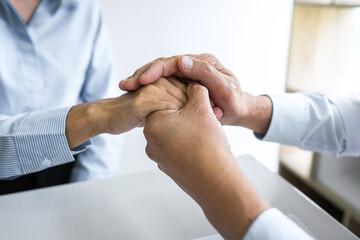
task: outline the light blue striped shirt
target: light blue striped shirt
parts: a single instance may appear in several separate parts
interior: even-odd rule
[[[113,63],[110,53],[109,42],[103,19],[99,2],[95,0],[42,0],[28,24],[25,23],[8,0],[0,0],[0,179],[8,179],[26,174],[37,172],[50,167],[74,161],[74,154],[79,152],[71,177],[71,181],[75,181],[100,178],[114,175],[118,168],[118,160],[111,154],[115,151],[107,147],[110,140],[107,136],[99,136],[92,139],[89,147],[87,143],[72,152],[69,148],[65,134],[65,126],[67,113],[73,105],[80,103],[94,101],[107,97],[110,82],[115,82]]]

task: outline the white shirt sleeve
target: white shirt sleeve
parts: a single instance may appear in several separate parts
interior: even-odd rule
[[[336,155],[360,156],[360,95],[343,97],[329,97],[319,94],[309,94],[295,93],[293,94],[270,95],[273,105],[273,115],[269,129],[265,136],[255,135],[259,138],[266,141],[277,142],[283,144],[297,146],[303,149],[320,152],[327,152]]]
[[[332,100],[338,108],[342,118],[345,127],[346,137],[346,148],[343,155],[354,156],[360,156],[360,94],[356,95],[347,96],[339,97],[331,97]]]
[[[280,240],[286,240],[290,239],[295,240],[309,240],[314,238],[312,237],[277,209],[273,208],[266,210],[258,216],[248,229],[243,239],[244,240]]]

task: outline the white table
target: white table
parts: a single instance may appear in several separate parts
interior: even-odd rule
[[[101,240],[112,239],[193,239],[217,233],[206,219],[199,206],[165,175],[159,171],[152,171],[143,173],[121,176],[116,178],[98,181],[77,183],[14,194],[0,196],[0,239],[8,240],[15,239],[34,239],[39,240],[74,239]],[[287,214],[294,213],[318,239],[358,239],[326,213],[297,191],[288,183],[262,166],[259,162],[248,156],[238,157],[240,166],[263,195],[273,206],[277,207]]]

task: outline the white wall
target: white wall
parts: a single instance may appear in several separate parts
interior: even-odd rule
[[[285,82],[293,4],[293,0],[228,0],[224,1],[216,0],[135,0],[129,1],[103,0],[105,15],[112,41],[120,80],[130,75],[140,66],[159,57],[163,57],[186,53],[211,53],[218,57],[222,63],[236,74],[244,90],[254,94],[283,92],[285,88]],[[238,127],[226,127],[226,132],[234,155],[251,154],[272,170],[276,171],[278,162],[278,145],[261,142],[255,139],[252,132]],[[122,150],[121,172],[125,173],[150,169],[156,167],[146,156],[144,151],[146,143],[140,128],[123,135],[125,141]]]

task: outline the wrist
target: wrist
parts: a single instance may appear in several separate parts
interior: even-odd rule
[[[241,239],[257,216],[270,207],[270,205],[266,202],[252,185],[252,184],[238,166],[234,158],[226,158],[227,160],[225,165],[217,169],[218,173],[213,175],[213,180],[207,185],[212,185],[212,188],[208,188],[208,192],[200,196],[201,200],[197,200],[199,204],[202,208],[206,216],[214,226],[225,239]]]
[[[102,101],[93,102],[88,104],[84,112],[84,116],[87,120],[87,125],[92,127],[93,129],[93,134],[98,135],[109,132],[108,127],[108,123],[106,109],[103,103],[101,102],[105,100],[100,100]]]
[[[104,133],[103,129],[100,122],[98,121],[98,117],[99,113],[97,111],[96,103],[86,103],[80,104],[75,106],[71,108],[67,116],[66,123],[66,134],[68,142],[70,149],[74,148],[93,137],[98,135]]]
[[[254,132],[262,134],[266,134],[267,131],[270,125],[271,120],[272,116],[272,104],[271,99],[267,96],[254,96],[248,93],[244,93],[242,101],[243,101],[243,109],[242,114],[239,119],[236,125],[248,128],[253,130]]]

